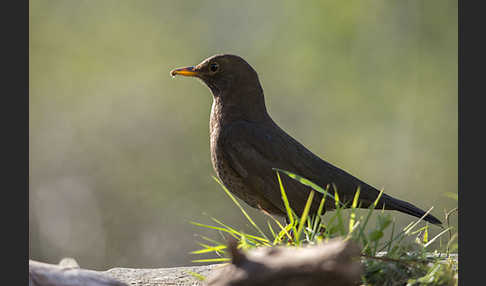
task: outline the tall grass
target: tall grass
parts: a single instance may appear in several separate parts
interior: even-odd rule
[[[411,222],[406,226],[400,229],[390,214],[376,208],[383,191],[383,189],[373,204],[365,211],[365,215],[358,216],[360,189],[357,189],[350,207],[340,200],[336,188],[332,194],[329,185],[324,188],[296,174],[280,169],[275,169],[280,188],[281,196],[286,210],[287,224],[283,224],[276,218],[270,215],[265,227],[258,226],[228,189],[216,178],[214,178],[249,222],[256,233],[249,234],[227,225],[215,218],[210,218],[216,225],[211,225],[195,222],[190,223],[200,227],[217,231],[222,235],[223,240],[219,241],[203,236],[199,236],[204,242],[197,243],[203,248],[190,253],[197,255],[211,253],[216,257],[192,260],[195,262],[230,262],[230,257],[227,251],[225,238],[230,236],[238,240],[238,248],[246,250],[257,247],[268,247],[280,245],[295,247],[315,244],[337,237],[353,240],[360,245],[362,262],[365,270],[362,279],[363,284],[368,285],[457,285],[458,271],[457,259],[449,254],[457,251],[457,231],[449,225],[449,218],[457,209],[452,210],[446,214],[447,227],[434,237],[430,237],[429,226],[427,222],[421,224],[423,217]],[[307,202],[302,213],[298,214],[292,210],[281,179],[281,173],[307,186],[310,190]],[[326,200],[334,201],[335,209],[325,221],[322,215]],[[310,213],[310,207],[316,192],[322,193],[322,198],[316,213]],[[431,248],[439,238],[441,242],[438,248]],[[441,238],[448,233],[447,243],[443,244]],[[376,216],[375,225],[370,225],[371,216]],[[391,228],[390,236],[386,237],[384,232]],[[267,234],[262,230],[267,228]]]

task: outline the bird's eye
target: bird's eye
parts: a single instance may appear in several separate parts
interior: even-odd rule
[[[218,71],[219,67],[220,66],[216,63],[211,63],[210,66],[210,71],[213,72],[214,72]]]

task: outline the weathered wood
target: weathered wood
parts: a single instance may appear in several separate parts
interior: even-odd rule
[[[129,285],[144,286],[163,286],[167,285],[176,286],[202,286],[202,282],[192,274],[195,273],[207,277],[212,270],[222,265],[220,264],[211,264],[213,265],[200,266],[180,267],[168,268],[146,269],[118,268],[114,268],[104,272],[110,276],[126,283]]]
[[[322,244],[300,248],[286,247],[258,248],[245,253],[238,250],[234,241],[229,244],[229,249],[232,254],[232,263],[200,266],[148,269],[114,268],[104,271],[81,269],[74,259],[64,259],[57,265],[50,264],[29,260],[29,286],[79,286],[83,285],[92,286],[126,286],[130,285],[145,286],[161,286],[166,285],[189,286],[197,286],[262,285],[266,286],[281,285],[285,286],[296,285],[306,286],[319,285],[356,285],[355,281],[359,281],[362,269],[359,258],[359,248],[351,242],[336,239]],[[197,278],[198,275],[208,277],[204,283]]]
[[[29,286],[77,286],[81,285],[98,286],[127,286],[127,284],[121,282],[105,274],[91,270],[81,269],[73,259],[69,260],[63,259],[59,265],[50,264],[29,260]]]
[[[237,250],[235,242],[229,244],[233,259],[231,264],[212,272],[206,281],[206,286],[274,286],[298,286],[328,285],[337,286],[357,285],[360,280],[362,269],[359,257],[360,253],[359,247],[351,241],[344,241],[340,239],[335,239],[322,244],[300,248],[290,247],[283,247],[261,248],[250,251],[245,254]]]
[[[81,269],[75,260],[71,258],[65,258],[57,265],[44,263],[32,260],[29,260],[29,286],[123,286],[131,285],[144,286],[163,286],[167,285],[188,286],[201,286],[202,282],[193,274],[196,273],[204,277],[208,276],[211,270],[222,265],[218,264],[200,266],[146,269],[122,268],[113,268],[106,271],[98,271]]]

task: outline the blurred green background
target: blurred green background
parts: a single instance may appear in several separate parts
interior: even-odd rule
[[[443,212],[457,206],[457,201],[444,196],[446,192],[457,193],[458,130],[457,107],[458,46],[457,1],[435,0],[387,1],[383,0],[321,1],[68,1],[32,0],[30,4],[30,161],[29,242],[30,258],[56,264],[64,256],[74,256],[82,267],[100,269],[115,267],[164,267],[194,264],[189,252],[198,248],[196,234],[214,234],[191,225],[188,221],[209,222],[207,214],[242,229],[249,229],[242,215],[211,177],[214,173],[210,164],[208,123],[212,98],[208,89],[195,79],[169,77],[171,68],[195,64],[216,53],[233,53],[242,56],[258,71],[265,92],[268,111],[277,123],[316,154],[390,194],[414,203],[424,209],[434,206],[433,214],[443,219]],[[409,223],[412,217],[393,212],[400,227]],[[265,223],[267,217],[250,209],[250,215]]]

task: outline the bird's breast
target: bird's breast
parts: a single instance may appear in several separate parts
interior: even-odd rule
[[[221,181],[228,189],[228,190],[251,206],[256,208],[258,206],[259,202],[258,198],[254,196],[252,191],[248,189],[243,180],[232,168],[221,145],[220,137],[222,129],[219,125],[213,125],[210,134],[210,146],[211,160],[213,168],[218,177]]]
[[[211,162],[214,170],[218,177],[229,190],[238,197],[253,207],[257,207],[260,202],[250,189],[248,189],[243,180],[233,169],[224,151],[221,138],[225,127],[223,120],[220,116],[218,109],[213,102],[213,107],[211,111],[210,124],[210,144]]]
[[[216,101],[213,101],[210,118],[210,145],[211,161],[214,169],[220,179],[225,180],[221,177],[224,177],[223,170],[229,168],[225,162],[224,154],[220,141],[221,136],[223,129],[223,125],[221,113],[221,108]]]

